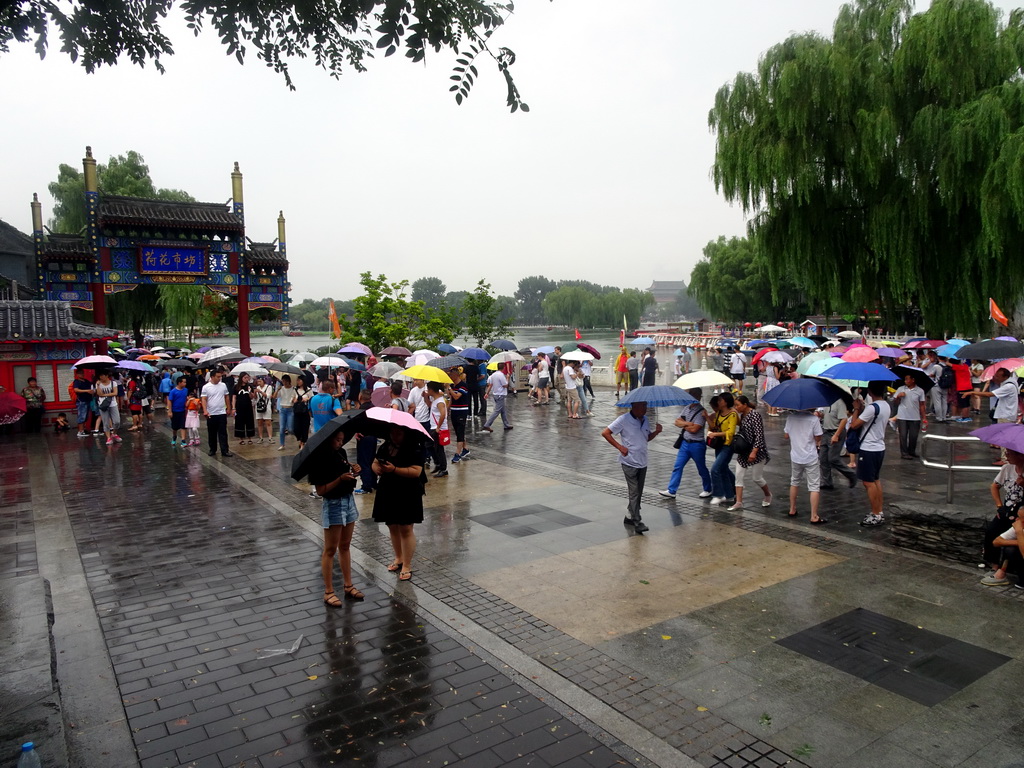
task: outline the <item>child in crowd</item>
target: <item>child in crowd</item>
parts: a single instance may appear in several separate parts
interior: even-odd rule
[[[189,437],[188,446],[197,446],[201,444],[199,431],[200,423],[199,415],[202,403],[201,398],[197,396],[196,390],[192,389],[186,402],[186,412],[185,427],[189,432]]]
[[[70,426],[65,413],[62,412],[58,414],[53,424],[55,433],[60,434],[69,431]]]

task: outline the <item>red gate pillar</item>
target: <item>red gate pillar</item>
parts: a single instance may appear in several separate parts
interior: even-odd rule
[[[249,311],[248,305],[249,289],[249,285],[238,285],[238,315],[239,345],[241,352],[247,356],[251,355],[250,344]]]

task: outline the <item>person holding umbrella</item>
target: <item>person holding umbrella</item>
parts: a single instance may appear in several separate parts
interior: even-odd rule
[[[74,378],[72,382],[72,390],[75,396],[78,430],[78,437],[89,437],[88,424],[91,414],[91,407],[94,391],[93,383],[85,378],[84,371],[76,368],[74,372]]]
[[[823,432],[821,423],[814,412],[809,410],[789,411],[784,429],[784,437],[790,442],[791,476],[789,500],[789,517],[797,517],[796,505],[800,483],[805,477],[810,497],[811,524],[823,524],[828,521],[818,515],[820,497],[820,473],[819,454]]]
[[[686,464],[692,459],[702,482],[702,490],[698,497],[705,498],[712,496],[712,483],[710,474],[706,465],[706,445],[704,431],[707,421],[707,415],[700,401],[702,394],[700,387],[695,387],[686,391],[696,400],[684,406],[674,424],[682,430],[674,446],[678,451],[667,489],[659,491],[660,495],[667,498],[674,499],[678,490]]]
[[[641,534],[649,530],[648,526],[642,522],[640,511],[641,499],[644,487],[648,462],[648,452],[647,443],[661,433],[662,425],[658,424],[652,432],[646,415],[648,406],[646,402],[632,402],[628,413],[620,415],[602,431],[602,437],[620,453],[619,462],[626,480],[628,492],[628,515],[624,520],[624,524],[633,526],[635,532]],[[619,434],[621,442],[615,439],[614,434]]]
[[[994,417],[997,423],[1020,423],[1021,419],[1018,412],[1018,387],[1012,379],[1009,371],[1005,368],[997,368],[992,380],[994,386],[990,391],[972,390],[969,395],[980,397],[992,397],[996,398]],[[1002,447],[1000,458],[995,464],[1001,466],[1007,464],[1006,449]]]
[[[849,425],[848,430],[862,430],[860,434],[860,445],[856,470],[857,476],[863,483],[866,489],[870,505],[870,511],[860,523],[864,526],[875,526],[885,522],[883,511],[883,493],[880,475],[885,453],[885,426],[891,414],[890,406],[886,400],[887,382],[875,380],[868,383],[868,392],[873,402],[866,406],[864,400],[859,399],[854,402],[854,412]]]
[[[106,445],[111,445],[122,442],[122,438],[115,433],[120,426],[120,414],[118,404],[118,385],[112,380],[110,369],[103,368],[98,370],[95,390],[101,423],[107,438]]]
[[[426,480],[422,462],[423,451],[418,436],[411,428],[392,423],[388,437],[378,450],[372,465],[373,471],[379,477],[373,509],[373,520],[387,525],[395,558],[387,569],[392,572],[399,572],[399,581],[409,581],[412,577],[412,564],[416,549],[416,540],[413,526],[423,522],[423,498]]]
[[[739,423],[739,416],[734,409],[734,398],[731,392],[725,392],[712,398],[710,404],[715,414],[708,436],[708,445],[714,448],[716,456],[710,472],[712,480],[712,496],[710,504],[716,506],[728,501],[731,503],[735,496],[735,476],[729,466],[733,453],[732,443]]]
[[[336,553],[343,578],[344,599],[358,601],[364,600],[364,594],[353,585],[352,579],[350,547],[355,523],[360,516],[352,495],[360,468],[358,464],[350,464],[343,446],[349,437],[344,430],[339,429],[309,456],[309,480],[322,500],[322,526],[324,530],[324,542],[321,558],[321,571],[324,584],[323,603],[332,608],[341,607],[342,602],[333,589],[333,561]]]

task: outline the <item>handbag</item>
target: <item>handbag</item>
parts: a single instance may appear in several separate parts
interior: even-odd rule
[[[438,443],[442,446],[446,446],[450,444],[451,440],[450,429],[436,429],[440,425],[436,419],[434,421],[436,430],[438,437]]]
[[[753,445],[749,438],[740,432],[737,432],[734,436],[732,446],[735,454],[745,459],[749,455],[753,449]]]
[[[722,436],[717,436],[715,437],[708,437],[706,442],[709,447],[715,450],[719,450],[725,446],[725,438]]]
[[[862,439],[861,430],[848,429],[845,444],[846,448],[849,453],[857,453],[860,451]],[[875,420],[878,417],[879,409],[876,403],[871,403],[872,407],[875,411]],[[874,425],[874,419],[868,428]]]

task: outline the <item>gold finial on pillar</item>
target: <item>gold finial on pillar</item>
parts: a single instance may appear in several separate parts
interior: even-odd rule
[[[232,190],[233,202],[236,204],[240,204],[244,203],[243,194],[242,173],[240,171],[238,162],[236,161],[231,175],[232,181]]]
[[[279,216],[277,221],[278,227],[278,240],[283,243],[286,242],[285,231],[285,218],[283,215],[283,211],[279,211]]]
[[[97,165],[92,153],[91,146],[86,146],[86,156],[83,160],[85,192],[98,192],[97,173]]]
[[[31,205],[33,229],[33,232],[42,232],[43,228],[42,207],[37,193],[33,193],[33,199]]]

